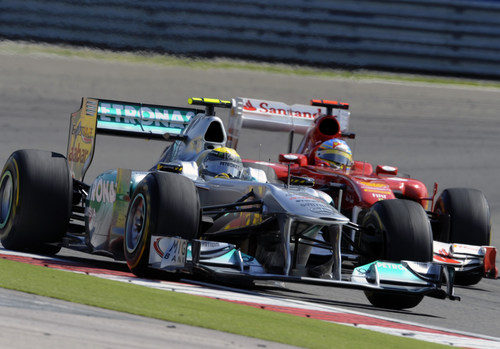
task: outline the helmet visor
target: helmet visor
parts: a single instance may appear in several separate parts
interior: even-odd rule
[[[352,163],[351,159],[344,155],[343,155],[339,152],[333,153],[335,152],[327,152],[329,153],[323,152],[325,153],[318,154],[320,159],[330,162],[333,162],[339,165],[346,165],[344,166],[349,167],[353,164]]]
[[[231,178],[240,178],[243,168],[242,164],[237,162],[226,160],[217,160],[213,161],[207,161],[204,165],[203,173],[207,175],[215,177],[216,176],[225,173]]]

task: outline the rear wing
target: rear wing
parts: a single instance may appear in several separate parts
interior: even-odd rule
[[[283,132],[293,132],[302,134],[306,134],[307,130],[314,124],[314,120],[319,116],[327,113],[336,117],[340,125],[341,132],[345,132],[348,130],[349,112],[343,103],[338,105],[342,107],[333,108],[322,106],[294,104],[295,105],[288,105],[282,102],[270,101],[238,97],[233,100],[233,105],[230,112],[228,132],[228,146],[236,149],[241,128],[249,128],[263,130]]]
[[[96,134],[102,134],[149,139],[163,139],[165,135],[176,136],[181,135],[184,130],[195,115],[204,111],[197,109],[109,100],[92,98],[82,98],[80,109],[71,115],[67,152],[69,167],[73,178],[82,181],[86,172],[90,165],[93,158]]]

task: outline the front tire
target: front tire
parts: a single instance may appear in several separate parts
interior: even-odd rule
[[[449,232],[442,229],[437,229],[434,232],[434,237],[437,241],[482,246],[490,244],[491,230],[491,222],[489,205],[484,195],[481,191],[475,189],[461,188],[449,188],[442,192],[435,205],[434,212],[440,215],[449,215],[450,219],[449,223]],[[473,285],[478,283],[483,277],[483,271],[479,270],[475,272],[457,272],[455,276],[455,283],[459,285]]]
[[[363,258],[366,263],[379,259],[397,262],[404,260],[423,262],[429,262],[433,260],[432,241],[432,233],[429,221],[426,213],[418,203],[411,200],[382,200],[373,205],[363,218],[362,225],[368,231],[361,235],[362,246],[370,252],[371,256]],[[404,295],[390,292],[376,291],[365,291],[366,296],[372,305],[379,307],[394,309],[404,309],[416,307],[423,299],[423,295]]]
[[[179,174],[156,172],[149,174],[139,183],[132,196],[127,215],[124,240],[124,252],[128,267],[136,275],[140,277],[151,277],[157,274],[149,268],[149,251],[151,243],[151,236],[174,236],[189,240],[197,237],[200,217],[200,206],[198,194],[193,182],[189,179]],[[175,274],[168,273],[168,277],[173,278]]]
[[[60,249],[60,243],[67,230],[70,218],[72,201],[72,180],[66,159],[62,154],[38,150],[20,150],[13,153],[6,162],[0,178],[0,239],[3,246],[8,249],[20,251],[47,254],[56,254]]]

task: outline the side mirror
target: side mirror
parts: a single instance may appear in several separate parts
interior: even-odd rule
[[[368,176],[372,174],[373,172],[373,168],[371,164],[367,162],[362,161],[358,161],[356,160],[353,165],[351,169],[352,172],[355,173],[359,173],[363,175]]]
[[[307,157],[303,154],[297,154],[292,153],[288,154],[279,154],[279,162],[284,163],[294,164],[298,164],[300,166],[306,166],[307,164]]]
[[[398,171],[398,168],[396,167],[384,165],[377,165],[376,169],[376,173],[377,175],[381,174],[388,175],[397,175]]]

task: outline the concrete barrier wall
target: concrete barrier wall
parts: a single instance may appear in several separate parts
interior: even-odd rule
[[[209,57],[220,56],[346,68],[368,68],[462,75],[473,75],[496,78],[500,77],[500,3],[492,1],[439,0],[343,0],[333,1],[311,0],[211,0],[160,1],[152,0],[135,1],[129,0],[44,0],[1,0],[0,5],[0,38],[70,43],[115,49],[150,50],[166,53]]]

